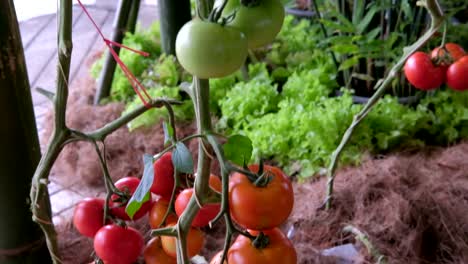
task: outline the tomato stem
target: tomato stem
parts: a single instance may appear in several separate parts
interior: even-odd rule
[[[353,135],[355,129],[360,123],[369,113],[385,93],[386,89],[391,85],[393,79],[398,76],[398,73],[406,61],[412,54],[418,50],[431,38],[437,33],[443,24],[445,19],[444,14],[437,0],[424,0],[423,3],[430,15],[432,20],[430,29],[423,34],[415,43],[408,47],[404,48],[402,56],[394,66],[390,70],[384,79],[380,82],[378,82],[374,88],[376,91],[373,96],[369,99],[366,105],[362,108],[360,112],[355,115],[352,122],[345,132],[338,146],[332,154],[331,157],[327,173],[327,187],[325,201],[324,203],[325,209],[330,209],[332,205],[333,192],[335,173],[340,156]]]
[[[262,249],[268,246],[269,244],[269,237],[267,236],[262,232],[260,232],[260,234],[253,239],[251,238],[253,246],[258,249]]]

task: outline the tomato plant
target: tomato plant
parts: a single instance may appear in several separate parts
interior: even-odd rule
[[[158,237],[153,237],[147,244],[143,252],[144,258],[146,264],[177,264],[176,258],[174,258],[166,254],[162,247],[161,243],[161,239]]]
[[[120,196],[114,194],[111,198],[109,205],[111,209],[110,210],[111,215],[115,216],[123,220],[131,220],[127,213],[125,211],[125,207],[128,201],[125,197],[123,202],[117,200],[122,199],[118,197]],[[125,177],[118,180],[115,184],[116,188],[125,193],[128,197],[131,197],[137,188],[140,182],[140,179],[133,177]],[[133,220],[137,220],[144,216],[148,212],[152,205],[151,197],[150,200],[144,203],[138,211],[134,214]]]
[[[227,24],[238,29],[246,35],[249,49],[257,48],[268,44],[272,42],[281,29],[285,14],[283,4],[277,0],[268,0],[254,1],[248,6],[242,4],[240,0],[229,0],[223,12],[224,15],[229,15],[236,11],[234,19]]]
[[[203,246],[205,239],[203,232],[196,228],[191,227],[188,233],[187,238],[187,253],[189,257],[193,257],[200,252]],[[171,256],[175,258],[177,257],[176,242],[176,238],[171,236],[161,236],[161,240],[162,246],[167,255]],[[172,226],[176,224],[173,223],[167,226]]]
[[[176,54],[179,61],[183,68],[193,75],[203,79],[223,77],[233,73],[239,69],[245,61],[247,56],[247,41],[245,35],[238,30],[232,27],[211,22],[194,19],[183,26],[180,30],[176,39]]]
[[[151,187],[151,192],[158,195],[162,196],[163,198],[170,199],[175,184],[174,177],[174,167],[172,161],[172,152],[167,152],[154,162],[153,169],[154,167],[154,176],[153,183]]]
[[[441,66],[449,67],[447,66],[449,66],[451,62],[455,62],[456,61],[465,55],[465,52],[463,48],[459,45],[454,43],[447,43],[444,45],[445,51],[442,47],[437,47],[431,51],[431,58],[433,59],[440,60],[441,62]]]
[[[265,176],[270,177],[269,182],[264,186],[256,186],[246,175],[236,172],[231,176],[229,184],[229,202],[232,219],[242,227],[250,229],[259,230],[270,229],[280,225],[285,221],[292,211],[294,200],[292,185],[287,175],[278,168],[273,166],[264,165],[264,170]],[[250,165],[249,169],[254,172],[258,172],[260,165]]]
[[[142,250],[144,245],[144,241],[142,236],[136,229],[129,227],[122,227],[118,225],[112,224],[103,227],[97,232],[94,238],[94,248],[96,255],[106,263],[119,264],[130,264],[136,261]]]
[[[445,72],[443,67],[438,67],[433,64],[429,55],[423,52],[416,52],[409,57],[404,66],[404,72],[407,79],[413,86],[419,89],[424,90],[431,90],[437,88],[444,82],[445,76]]]
[[[155,202],[150,210],[149,215],[149,223],[151,227],[151,228],[155,229],[160,227],[162,223],[164,217],[166,213],[169,208],[169,201],[163,198],[159,199]],[[177,222],[177,217],[172,211],[167,217],[166,222]]]
[[[238,236],[233,244],[230,248],[227,255],[228,263],[232,264],[255,263],[270,263],[293,264],[297,264],[297,254],[295,249],[292,244],[282,232],[279,228],[274,228],[274,229],[262,231],[268,238],[267,246],[263,245],[257,248],[250,239],[242,235]],[[258,235],[259,231],[251,231],[250,233],[254,235]]]
[[[86,198],[80,202],[75,206],[73,218],[73,222],[75,227],[78,231],[81,234],[88,237],[93,237],[99,229],[103,226],[104,216],[104,210],[105,200],[100,198]]]
[[[463,91],[468,90],[468,56],[465,56],[455,62],[448,68],[446,76],[447,81],[447,85],[451,88],[458,91]]]
[[[220,203],[214,204],[205,204],[199,211],[195,217],[192,222],[192,226],[197,227],[202,227],[208,225],[210,221],[216,217],[220,210]],[[179,194],[175,202],[175,210],[178,216],[182,215],[193,194],[193,188],[188,188],[190,189],[186,189]]]

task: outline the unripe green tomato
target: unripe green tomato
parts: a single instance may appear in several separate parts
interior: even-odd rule
[[[245,35],[235,28],[228,26],[196,19],[185,24],[178,33],[176,40],[176,54],[179,61],[183,68],[193,75],[202,79],[223,77],[231,74],[238,70],[246,60],[247,54],[247,41]]]
[[[228,25],[237,28],[241,31],[244,32],[247,38],[249,49],[252,49],[264,46],[272,42],[280,31],[283,24],[285,14],[284,7],[279,0],[260,0],[251,6],[246,6],[241,4],[240,0],[229,0],[223,12],[223,16],[225,17],[237,10],[235,17]]]

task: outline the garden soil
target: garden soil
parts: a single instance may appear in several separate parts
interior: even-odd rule
[[[333,259],[320,256],[321,250],[331,247],[348,243],[360,245],[361,258],[356,263],[373,263],[377,255],[385,256],[387,263],[468,263],[468,143],[463,142],[446,148],[429,148],[400,152],[375,159],[369,158],[360,166],[340,169],[336,177],[332,210],[319,209],[325,196],[326,178],[321,178],[303,183],[294,182],[295,194],[295,207],[289,220],[282,228],[291,238],[299,255],[299,263],[339,263]],[[130,133],[123,127],[106,139],[106,156],[111,175],[114,180],[127,176],[141,176],[142,166],[141,156],[145,153],[156,153],[163,148],[163,133],[160,124],[154,127]],[[53,169],[51,178],[61,183],[78,182],[80,188],[102,193],[103,188],[102,173],[93,145],[86,143],[72,143],[65,147]],[[83,80],[71,88],[67,120],[71,128],[87,131],[91,131],[120,116],[123,106],[117,103],[98,106],[91,106],[95,86],[92,80]],[[69,220],[58,227],[60,249],[65,263],[89,263],[92,259],[92,240],[79,236]],[[208,235],[203,254],[209,258],[222,248],[224,227],[222,223],[207,231]],[[342,230],[349,225],[364,233],[375,250],[370,255],[361,242],[356,240],[354,235]],[[194,133],[195,127],[190,124],[178,124],[179,137]],[[45,135],[41,140],[44,144],[52,132],[52,111],[49,111]],[[145,218],[133,224],[145,234],[149,231]],[[189,144],[189,149],[195,152],[196,142]],[[219,172],[214,165],[213,173]]]

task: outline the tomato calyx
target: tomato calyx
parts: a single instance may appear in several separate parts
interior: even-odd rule
[[[257,236],[253,239],[252,240],[252,244],[255,248],[260,249],[266,248],[269,244],[269,237],[262,232],[260,232],[258,236]]]
[[[449,65],[456,61],[455,60],[445,45],[443,47],[439,47],[441,48],[437,51],[437,56],[432,58],[432,60],[433,64],[437,66],[444,65]]]
[[[247,174],[245,174],[250,181],[257,187],[266,187],[273,179],[274,175],[268,171],[264,171],[264,164],[262,158],[259,163],[259,168],[257,173],[253,173],[250,171],[246,165],[244,165],[244,169],[252,173],[245,173]]]

